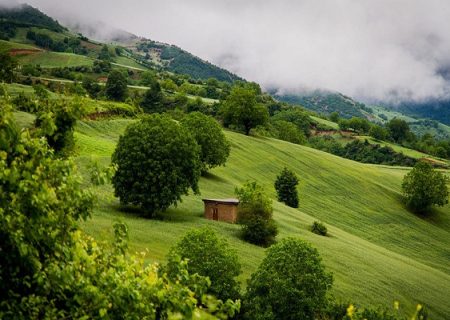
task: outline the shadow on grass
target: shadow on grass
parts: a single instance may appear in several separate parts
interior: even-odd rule
[[[229,181],[225,179],[212,173],[208,172],[202,174],[202,178],[206,179],[207,180],[218,182],[226,183]]]

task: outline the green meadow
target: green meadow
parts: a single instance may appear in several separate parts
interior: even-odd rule
[[[83,230],[102,241],[112,241],[112,224],[117,221],[126,221],[130,231],[130,244],[132,251],[147,251],[147,262],[163,262],[170,247],[188,230],[206,226],[211,227],[229,241],[238,252],[243,271],[240,278],[244,289],[251,272],[255,271],[265,254],[265,249],[246,243],[239,239],[239,226],[204,219],[202,197],[234,197],[234,188],[249,180],[256,180],[265,187],[274,201],[274,217],[279,228],[279,239],[286,237],[298,237],[312,243],[319,251],[328,270],[333,272],[335,281],[332,292],[338,300],[368,306],[384,305],[390,308],[397,299],[407,314],[412,314],[416,303],[422,303],[428,306],[432,319],[446,319],[450,313],[450,206],[438,209],[425,217],[414,215],[404,207],[401,200],[401,181],[408,168],[368,165],[344,159],[313,149],[273,139],[253,137],[227,131],[226,135],[232,145],[232,151],[226,166],[214,169],[200,180],[201,195],[188,195],[183,198],[183,202],[152,220],[141,218],[139,214],[124,211],[120,206],[111,186],[93,187],[98,199],[92,219],[82,224]],[[120,134],[132,120],[128,119],[84,121],[78,123],[76,132],[77,148],[76,162],[88,185],[89,163],[93,159],[107,166]],[[284,166],[294,170],[300,178],[300,209],[292,209],[276,201],[273,185],[276,176]],[[320,220],[328,226],[329,236],[321,237],[308,230],[314,220]]]

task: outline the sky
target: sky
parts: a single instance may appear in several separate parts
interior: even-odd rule
[[[27,2],[63,22],[79,21],[88,24],[101,21],[112,27],[123,29],[140,36],[176,45],[202,58],[225,68],[249,80],[258,82],[266,89],[275,89],[283,93],[293,93],[307,90],[322,89],[337,91],[364,101],[381,101],[395,103],[402,101],[423,101],[450,97],[450,1],[444,0],[160,0],[58,0],[31,0]]]

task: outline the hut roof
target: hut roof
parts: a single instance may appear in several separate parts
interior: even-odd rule
[[[211,202],[225,204],[232,204],[236,205],[239,204],[239,200],[234,198],[230,198],[226,199],[201,199],[205,202]]]

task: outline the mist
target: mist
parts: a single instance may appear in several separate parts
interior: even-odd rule
[[[111,28],[122,29],[147,38],[177,45],[194,54],[238,74],[246,79],[258,82],[266,89],[274,89],[282,93],[294,93],[301,90],[320,89],[338,91],[364,101],[380,101],[392,103],[450,98],[450,2],[446,0],[319,0],[287,0],[283,1],[263,0],[167,0],[163,1],[143,0],[114,1],[110,0],[29,0],[30,4],[63,22],[89,25],[100,21]]]

